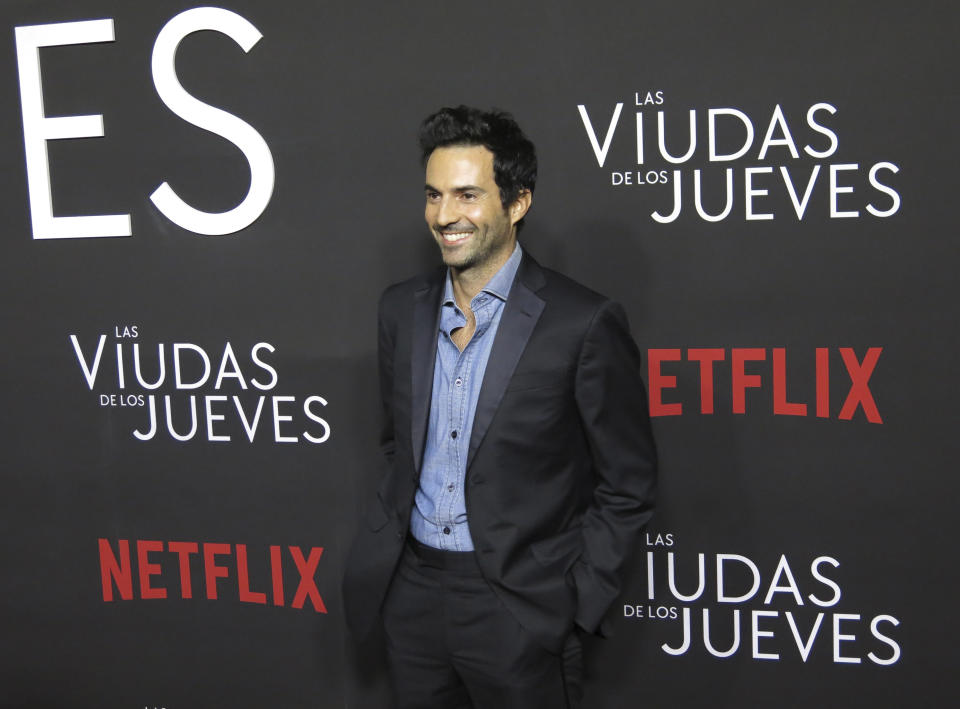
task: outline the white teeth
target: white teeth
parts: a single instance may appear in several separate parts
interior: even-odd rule
[[[441,233],[442,237],[446,242],[451,243],[455,243],[463,240],[469,236],[471,232],[458,232],[456,233]]]

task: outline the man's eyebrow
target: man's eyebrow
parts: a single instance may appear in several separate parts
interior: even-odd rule
[[[486,191],[481,187],[473,185],[468,185],[454,188],[453,191],[461,194],[465,192],[481,192],[485,193]],[[425,191],[432,192],[441,192],[437,189],[428,183],[425,186]]]

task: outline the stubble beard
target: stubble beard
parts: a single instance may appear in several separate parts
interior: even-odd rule
[[[509,223],[508,221],[496,235],[491,234],[490,230],[483,231],[475,226],[471,228],[472,233],[468,240],[472,242],[462,254],[459,249],[451,251],[445,248],[442,239],[442,230],[434,226],[435,237],[438,241],[443,262],[450,268],[459,274],[467,272],[474,269],[481,270],[490,265],[497,257],[499,252],[509,240]],[[454,228],[447,231],[456,231]]]

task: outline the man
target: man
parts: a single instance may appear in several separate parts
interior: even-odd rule
[[[442,109],[424,121],[419,138],[426,170],[426,220],[447,268],[388,288],[380,300],[379,361],[383,424],[381,442],[388,466],[352,549],[343,586],[348,623],[362,637],[382,614],[392,684],[400,708],[551,709],[575,706],[580,694],[580,632],[596,633],[619,588],[619,573],[633,543],[653,512],[656,460],[638,354],[621,306],[538,264],[517,243],[516,233],[531,205],[537,169],[534,147],[509,115],[463,107]]]

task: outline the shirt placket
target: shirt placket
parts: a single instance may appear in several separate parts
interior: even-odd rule
[[[450,450],[450,467],[443,494],[447,498],[445,507],[453,537],[452,542],[456,549],[462,548],[464,526],[457,523],[458,511],[457,507],[459,491],[463,489],[463,477],[465,473],[465,433],[464,428],[466,424],[468,394],[475,383],[467,380],[474,376],[474,360],[479,347],[478,343],[483,337],[489,323],[489,312],[486,306],[490,298],[485,292],[475,297],[471,304],[476,324],[475,332],[463,350],[457,352],[456,364],[450,386],[450,410],[449,428],[452,434],[449,440]]]
[[[449,429],[447,464],[443,493],[445,516],[453,537],[450,541],[455,549],[461,549],[461,537],[457,522],[457,497],[460,486],[461,456],[463,429],[466,415],[467,389],[466,382],[473,356],[472,340],[462,352],[458,351],[456,361],[449,388],[450,394],[448,424]]]

